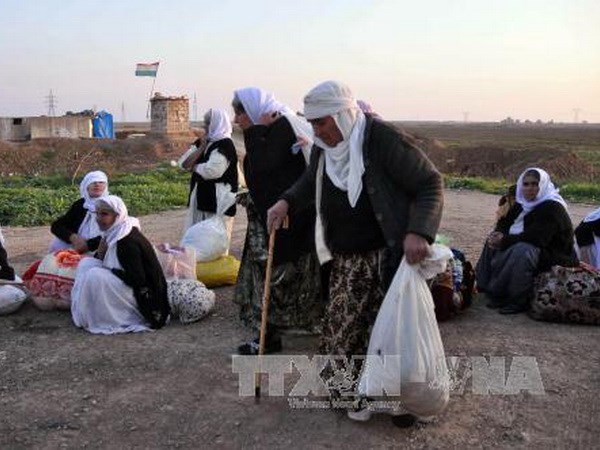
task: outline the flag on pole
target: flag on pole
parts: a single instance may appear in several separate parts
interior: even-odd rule
[[[135,76],[143,76],[156,77],[158,69],[159,63],[160,62],[156,62],[154,63],[149,64],[143,63],[138,63],[136,66]]]

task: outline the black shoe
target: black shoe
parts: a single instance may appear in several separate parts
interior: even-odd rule
[[[511,314],[517,314],[525,311],[529,308],[526,306],[511,304],[509,304],[499,309],[499,313],[504,315]]]
[[[259,338],[255,339],[255,340],[242,344],[238,348],[238,355],[259,355]],[[273,353],[278,352],[282,350],[282,342],[280,337],[268,340],[265,344],[265,354]]]
[[[408,428],[416,424],[417,420],[417,417],[411,414],[403,414],[396,416],[392,416],[391,419],[393,425],[399,428]]]

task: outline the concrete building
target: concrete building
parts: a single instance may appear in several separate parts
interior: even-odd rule
[[[38,117],[30,118],[31,134],[31,139],[52,137],[73,138],[93,138],[93,130],[91,117],[87,116],[70,115],[72,116],[50,117]]]
[[[189,102],[188,98],[184,96],[178,97],[167,97],[163,96],[157,92],[151,100],[151,133],[164,134],[187,133],[190,131],[189,113]]]
[[[93,134],[92,120],[90,116],[69,115],[71,116],[51,117],[34,117],[12,118],[0,118],[0,140],[13,141],[23,141],[31,139],[56,137],[69,138],[92,138]]]
[[[25,141],[31,139],[31,131],[29,122],[30,118],[26,117],[22,118],[18,118],[0,118],[0,140],[9,141]]]

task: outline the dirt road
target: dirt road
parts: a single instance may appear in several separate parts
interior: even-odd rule
[[[94,336],[73,327],[68,313],[40,313],[30,304],[12,316],[0,317],[0,448],[225,448],[248,447],[340,448],[344,447],[469,448],[591,448],[600,446],[599,365],[600,328],[534,322],[525,315],[503,316],[478,304],[452,321],[440,325],[447,356],[457,356],[459,363],[483,356],[505,357],[507,377],[517,356],[523,356],[539,370],[543,393],[481,394],[460,364],[455,375],[467,385],[453,389],[449,407],[434,423],[405,430],[392,427],[387,416],[378,416],[366,423],[350,422],[341,411],[290,408],[286,397],[264,397],[260,404],[238,395],[238,379],[231,369],[231,355],[237,344],[251,335],[237,322],[237,311],[231,301],[233,288],[217,289],[218,302],[212,315],[199,323],[183,326],[176,322],[157,332],[115,336]],[[441,232],[451,238],[451,244],[462,249],[475,262],[484,236],[491,226],[497,197],[479,193],[448,191]],[[12,261],[20,271],[44,254],[50,235],[47,227],[4,229]],[[178,241],[184,212],[176,211],[141,218],[144,233],[154,241]],[[311,353],[316,349],[314,337],[287,337],[283,344],[289,353]],[[237,217],[232,250],[239,257],[243,243],[245,220]],[[570,212],[576,224],[591,206],[573,205]],[[286,393],[294,385],[294,379],[286,379]]]

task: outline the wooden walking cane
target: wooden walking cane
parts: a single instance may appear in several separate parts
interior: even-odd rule
[[[261,369],[261,358],[264,354],[266,338],[269,305],[270,301],[270,286],[272,270],[272,265],[275,241],[276,234],[276,230],[273,230],[269,235],[267,263],[266,268],[261,317],[261,323],[259,339],[259,349],[258,353],[259,359],[258,370],[255,376],[255,398],[257,401],[260,397],[261,381],[262,376]],[[286,215],[282,225],[284,229],[288,228],[289,221]]]

